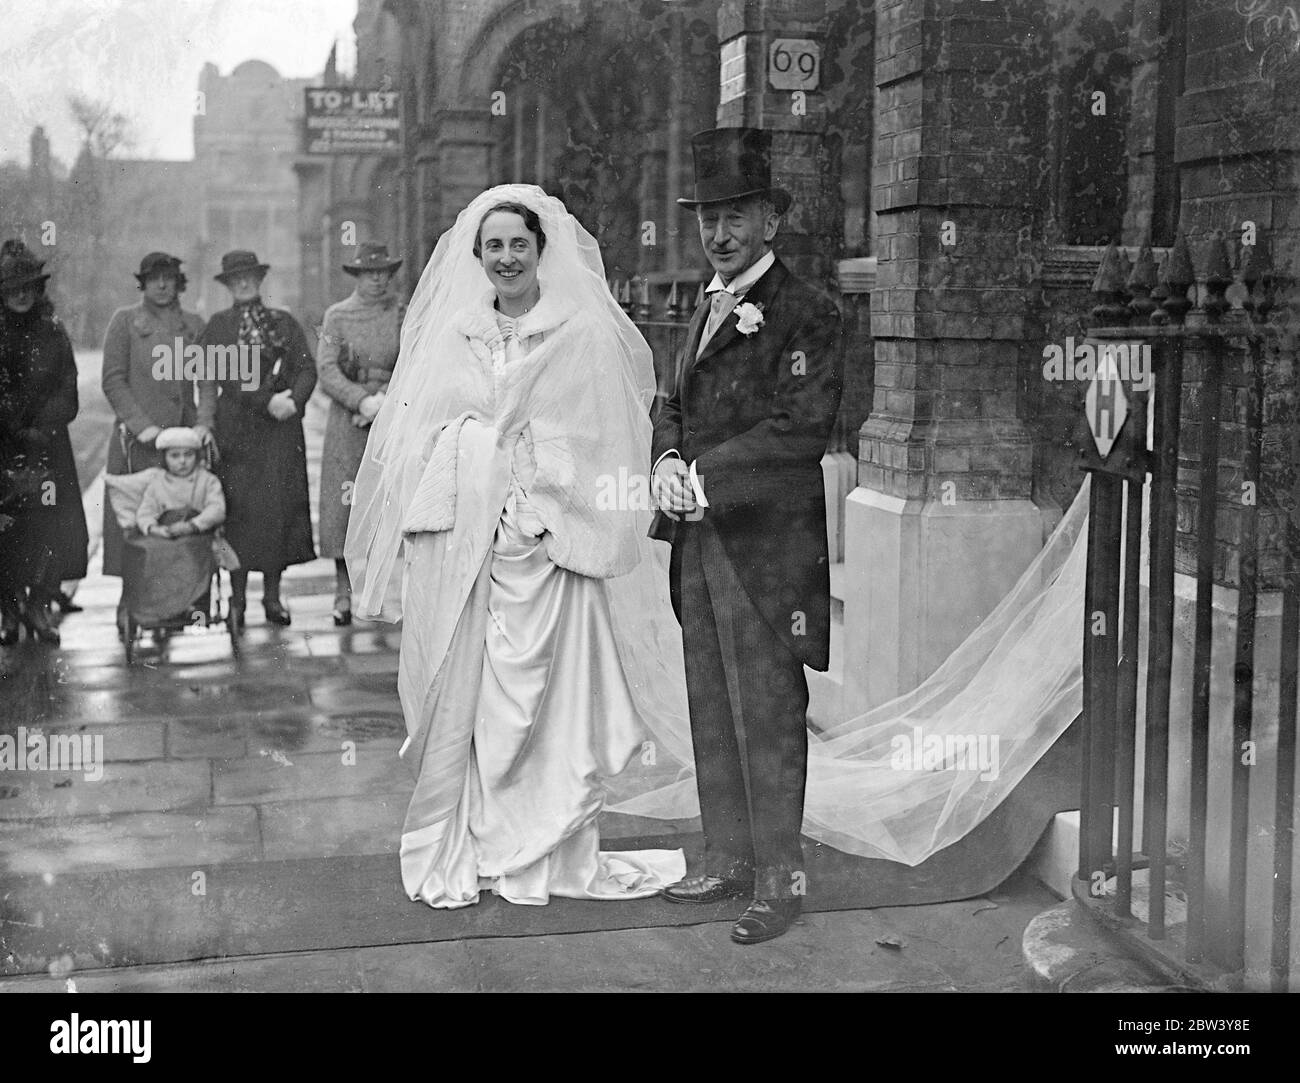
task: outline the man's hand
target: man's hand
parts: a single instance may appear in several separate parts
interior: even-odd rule
[[[154,425],[150,425],[140,432],[137,437],[138,442],[145,444],[152,444],[160,434],[162,430],[159,426]]]
[[[268,412],[278,421],[284,421],[293,417],[297,412],[297,406],[293,399],[290,391],[286,389],[272,396],[268,405]]]
[[[213,443],[213,435],[210,428],[204,425],[194,425],[193,430],[200,438],[201,444],[206,445]]]
[[[685,462],[677,456],[665,456],[657,465],[654,472],[654,488],[660,510],[675,519],[682,513],[689,513],[698,510],[689,476],[689,471]]]

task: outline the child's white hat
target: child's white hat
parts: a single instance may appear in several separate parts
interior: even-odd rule
[[[201,448],[202,442],[200,436],[190,428],[182,427],[170,427],[162,430],[155,441],[155,446],[159,451],[175,448],[181,448],[197,450]]]

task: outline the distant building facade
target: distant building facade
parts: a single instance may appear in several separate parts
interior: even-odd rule
[[[273,268],[265,286],[267,302],[297,312],[301,303],[298,227],[298,189],[293,170],[302,112],[302,90],[314,80],[283,78],[271,65],[259,60],[248,60],[223,77],[212,63],[205,66],[198,81],[203,111],[194,117],[195,152],[192,194],[199,215],[196,263],[203,271],[193,297],[207,314],[229,305],[228,291],[212,279],[223,253],[232,249],[250,249]]]

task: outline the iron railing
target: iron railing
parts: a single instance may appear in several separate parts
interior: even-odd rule
[[[623,310],[629,315],[651,347],[653,353],[657,387],[654,410],[671,394],[676,380],[676,365],[684,342],[691,315],[704,298],[704,281],[700,274],[674,275],[670,273],[644,276],[609,283],[611,292]]]
[[[1212,975],[1238,987],[1246,977],[1247,885],[1272,882],[1269,981],[1273,991],[1289,990],[1291,978],[1292,879],[1300,588],[1297,578],[1297,458],[1277,437],[1296,426],[1291,406],[1297,377],[1286,368],[1285,341],[1273,319],[1283,282],[1264,244],[1242,248],[1237,264],[1221,234],[1209,238],[1199,287],[1188,244],[1181,233],[1158,272],[1148,246],[1132,265],[1115,244],[1107,250],[1097,276],[1089,339],[1113,350],[1120,342],[1149,344],[1154,365],[1153,439],[1147,441],[1147,390],[1122,382],[1132,407],[1117,442],[1105,457],[1088,445],[1082,465],[1092,476],[1085,609],[1081,819],[1077,898],[1121,928],[1139,925],[1133,915],[1135,870],[1147,870],[1147,947],[1170,939],[1194,978]],[[1255,747],[1267,728],[1254,699],[1257,669],[1268,661],[1257,650],[1257,601],[1264,587],[1279,591],[1281,606],[1274,802],[1263,824],[1257,807],[1255,830],[1273,833],[1271,869],[1249,868],[1252,772],[1261,761]],[[1210,737],[1224,720],[1211,718],[1215,583],[1234,579],[1237,589],[1230,745]],[[1194,567],[1195,597],[1190,710],[1185,717],[1170,715],[1172,670],[1175,657],[1175,580],[1181,519],[1184,568]],[[1134,845],[1143,545],[1149,568],[1140,845]],[[1169,833],[1171,736],[1188,748],[1186,784],[1186,855],[1181,863]],[[1227,852],[1207,853],[1211,776],[1227,780]],[[1182,887],[1186,898],[1186,923],[1170,922],[1165,893]],[[1212,870],[1219,893],[1211,920],[1206,893]],[[1149,528],[1143,538],[1143,499],[1149,473]],[[1265,383],[1265,363],[1278,362],[1282,375]]]

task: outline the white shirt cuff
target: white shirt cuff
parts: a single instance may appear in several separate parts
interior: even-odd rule
[[[657,469],[658,465],[666,458],[670,456],[674,456],[680,458],[679,452],[675,449],[669,449],[659,456],[655,461],[652,468],[652,475]]]
[[[709,507],[709,503],[706,498],[702,486],[702,481],[698,475],[696,469],[696,462],[692,461],[689,467],[689,476],[695,499],[698,506],[705,508]]]

